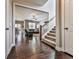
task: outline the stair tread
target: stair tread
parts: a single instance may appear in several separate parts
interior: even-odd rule
[[[56,33],[56,30],[52,30],[49,32]]]
[[[56,26],[53,27],[56,29]]]
[[[56,45],[56,42],[49,40],[44,38],[43,40],[45,40],[52,44]]]
[[[56,36],[56,33],[48,32],[51,34],[55,34]]]
[[[49,45],[54,48],[56,47],[56,43],[49,41],[45,39],[44,39],[41,41]]]
[[[53,44],[45,40],[42,40],[42,42],[47,43],[45,44],[49,45],[54,48],[56,47],[56,44]]]
[[[44,37],[50,37],[48,38],[56,39],[56,37],[47,35]]]
[[[50,33],[46,33],[52,35],[56,35],[56,33],[54,33],[48,32]]]
[[[50,36],[46,35],[45,38],[52,41],[56,42],[56,37],[52,36]]]
[[[55,30],[50,30],[53,31],[57,31]]]
[[[57,30],[54,28],[52,28],[52,30]]]

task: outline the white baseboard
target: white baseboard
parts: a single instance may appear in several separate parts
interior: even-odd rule
[[[73,56],[73,52],[68,51],[63,49],[63,48],[58,47],[54,48],[58,51],[59,51],[65,52]]]
[[[4,57],[7,58],[13,46],[15,46],[15,44],[11,44],[10,48],[8,49],[7,53],[8,54]]]
[[[60,51],[64,52],[64,49],[59,47],[54,48],[58,51]]]
[[[63,51],[73,56],[73,52],[71,51],[64,50],[66,51]]]

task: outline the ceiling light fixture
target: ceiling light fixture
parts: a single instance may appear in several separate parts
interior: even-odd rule
[[[31,14],[32,18],[32,19],[37,20],[36,18],[36,14],[34,13]]]

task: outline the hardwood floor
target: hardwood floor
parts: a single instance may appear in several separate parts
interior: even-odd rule
[[[73,58],[63,53],[59,52],[56,52],[55,54],[55,50],[50,47],[47,45],[41,42],[40,41],[38,36],[34,36],[31,38],[32,37],[28,38],[23,38],[23,35],[22,37],[21,32],[19,36],[18,34],[18,38],[16,40],[16,45],[12,50],[7,59],[73,59]]]
[[[56,59],[73,59],[73,57],[65,53],[56,51]]]

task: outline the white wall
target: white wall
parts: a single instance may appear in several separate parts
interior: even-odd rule
[[[26,8],[19,6],[16,5],[15,8],[15,19],[17,20],[21,20],[22,21],[26,19],[31,20],[32,19],[32,15],[30,14],[35,13],[36,15],[37,21],[41,21],[41,20],[46,18],[50,15],[46,12],[38,11],[39,10],[34,10],[30,8]]]
[[[30,6],[26,5],[16,2],[15,3],[19,5],[25,6],[31,8],[44,11],[49,12],[49,19],[51,19],[54,15],[55,17],[55,8],[56,10],[55,5],[55,1],[57,0],[48,0],[45,4],[45,5],[38,7],[34,6]]]
[[[39,10],[43,10],[44,11],[49,12],[49,19],[51,19],[54,15],[55,17],[55,0],[48,0],[48,2],[43,6],[38,8]]]
[[[12,0],[6,0],[6,21],[5,19],[6,23],[5,21],[6,28],[9,28],[9,30],[6,30],[6,34],[5,37],[6,35],[5,40],[5,57],[7,57],[10,52],[11,49],[13,44],[12,31]]]

